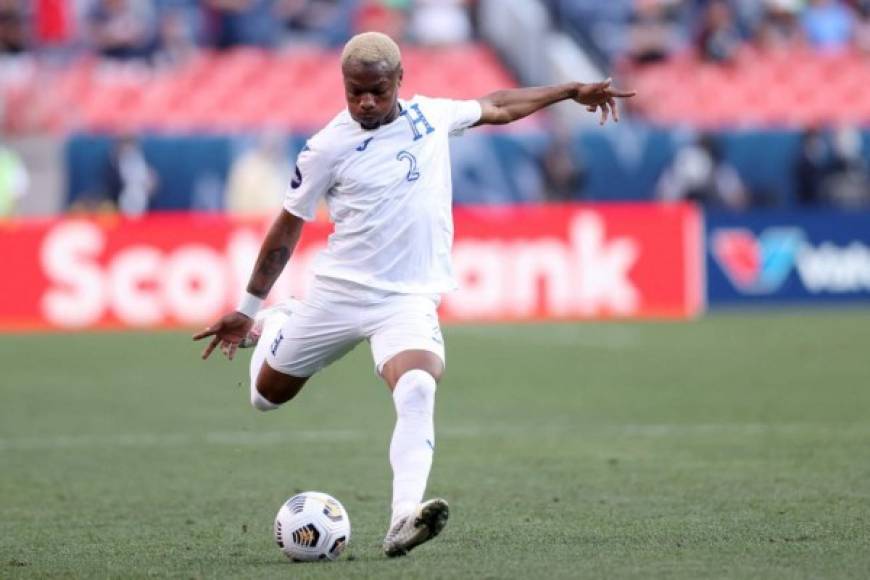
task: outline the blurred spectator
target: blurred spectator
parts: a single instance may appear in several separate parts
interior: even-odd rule
[[[427,45],[443,45],[467,42],[472,38],[472,28],[469,10],[468,0],[414,0],[410,27],[412,38],[417,42]]]
[[[820,203],[823,197],[822,190],[824,182],[830,170],[830,156],[828,147],[823,136],[817,128],[809,128],[802,135],[799,155],[795,168],[795,175],[797,186],[797,201],[804,205],[814,205]]]
[[[855,22],[855,17],[853,11],[838,0],[809,0],[809,4],[802,15],[802,21],[803,29],[807,39],[812,46],[824,50],[840,50],[846,48],[851,40]]]
[[[744,38],[752,34],[755,29],[762,20],[767,7],[771,0],[725,0],[729,6],[739,34]],[[700,3],[696,1],[695,3],[696,7]],[[775,2],[780,0],[772,0]]]
[[[767,48],[789,48],[801,37],[798,16],[801,9],[800,0],[766,0],[764,13],[756,31],[756,37],[762,47]]]
[[[870,205],[870,171],[864,158],[860,133],[856,128],[847,126],[840,128],[832,134],[830,141],[816,129],[807,130],[802,138],[801,149],[795,171],[795,175],[798,187],[798,201],[805,205],[828,205],[848,209],[864,208]]]
[[[27,49],[27,40],[26,17],[23,3],[19,0],[0,0],[0,54],[17,54],[21,53]]]
[[[356,0],[276,0],[274,12],[283,29],[283,44],[309,43],[324,44],[330,46],[338,46],[345,42],[350,35],[349,24],[349,14]]]
[[[173,8],[166,11],[160,16],[157,47],[155,58],[157,64],[170,66],[179,65],[189,60],[198,50],[195,36],[194,25],[188,13],[181,8]]]
[[[750,203],[749,194],[736,169],[724,160],[718,145],[711,136],[705,135],[693,143],[677,152],[673,162],[661,177],[657,189],[657,196],[666,201],[691,200],[706,206],[736,210],[748,209]]]
[[[702,18],[702,23],[697,42],[699,52],[705,60],[717,62],[724,62],[732,60],[740,46],[742,41],[739,35],[731,8],[725,0],[715,0],[707,6]]]
[[[14,215],[17,203],[28,193],[30,181],[29,174],[25,165],[17,153],[0,142],[0,219]]]
[[[76,20],[77,16],[75,2],[68,0],[34,0],[34,41],[41,46],[53,46],[66,45],[73,42],[76,29]]]
[[[238,46],[258,46],[267,47],[274,46],[277,40],[278,24],[272,13],[272,0],[203,0],[207,10],[207,25],[209,32],[210,45],[220,49],[226,49]]]
[[[157,183],[156,174],[148,163],[139,143],[134,136],[121,136],[117,141],[110,156],[105,175],[105,181],[106,193],[109,199],[121,213],[130,216],[137,216],[146,213],[152,196],[156,189]]]
[[[151,0],[98,0],[88,15],[89,37],[95,48],[101,55],[111,58],[126,59],[147,57],[154,48],[156,32],[156,14]]]
[[[583,189],[586,179],[586,169],[580,156],[572,149],[571,131],[564,127],[556,126],[551,133],[553,137],[543,155],[542,166],[546,190],[542,198],[552,201],[563,202],[581,199],[583,195]]]
[[[857,16],[854,31],[854,42],[856,47],[865,54],[870,54],[870,0],[860,0],[857,5]]]
[[[406,37],[407,22],[407,13],[410,7],[410,0],[362,0],[355,14],[353,25],[353,33],[369,31],[375,31],[383,33],[398,41],[402,40]]]
[[[281,201],[291,180],[291,168],[287,158],[284,136],[274,133],[266,133],[260,137],[256,146],[239,157],[231,166],[225,197],[225,205],[228,212],[243,214],[266,214],[281,206]]]
[[[635,7],[628,26],[629,45],[628,56],[635,61],[641,63],[657,62],[666,58],[679,48],[682,38],[679,25],[677,3],[660,0],[635,0]]]
[[[838,129],[833,136],[833,153],[831,173],[825,181],[825,193],[836,206],[848,209],[866,207],[870,201],[870,177],[867,165],[863,155],[861,133],[854,127],[846,126]]]

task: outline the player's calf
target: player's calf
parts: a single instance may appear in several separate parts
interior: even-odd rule
[[[394,523],[398,518],[406,516],[416,508],[423,497],[432,463],[435,442],[433,418],[436,383],[433,377],[425,371],[416,369],[406,372],[400,379],[393,393],[397,419],[390,445],[389,453],[393,476],[392,519]]]

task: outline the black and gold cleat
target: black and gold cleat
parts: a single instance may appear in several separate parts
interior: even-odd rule
[[[435,498],[422,503],[415,512],[396,521],[389,530],[383,544],[385,554],[389,557],[396,557],[405,555],[414,548],[436,537],[445,528],[449,515],[449,508],[446,500]]]

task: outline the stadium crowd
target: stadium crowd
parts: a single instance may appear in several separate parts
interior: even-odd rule
[[[820,51],[833,52],[855,47],[864,52],[870,52],[870,0],[610,0],[606,3],[589,0],[547,0],[556,18],[593,46],[601,50],[601,55],[608,60],[626,59],[640,63],[657,62],[692,50],[708,61],[725,62],[731,61],[742,47],[788,49],[807,47]]]
[[[0,54],[21,54],[49,51],[71,53],[90,51],[115,59],[152,58],[175,58],[201,46],[220,50],[240,46],[254,46],[276,48],[304,43],[338,47],[352,34],[362,30],[380,30],[396,38],[428,45],[468,41],[473,35],[473,0],[0,0]]]
[[[37,60],[44,55],[60,63],[81,55],[100,55],[119,71],[149,62],[177,72],[192,54],[219,54],[237,47],[257,47],[284,54],[306,46],[334,49],[359,30],[378,30],[428,49],[477,40],[478,0],[0,0],[0,60]],[[683,74],[692,79],[697,66],[728,73],[747,64],[773,71],[771,80],[785,84],[802,75],[777,76],[776,69],[746,55],[754,51],[832,54],[870,52],[870,0],[544,0],[559,28],[574,32],[584,48],[602,57],[605,70],[620,70],[620,64],[630,63],[623,84],[641,89],[641,97],[668,114],[689,106],[718,115],[716,106],[731,106],[735,100],[707,84],[696,101],[669,101],[692,88],[672,89]],[[867,137],[852,123],[799,121],[788,124],[762,120],[757,126],[793,130],[793,151],[778,161],[780,178],[792,184],[775,194],[753,177],[751,163],[735,161],[725,122],[696,126],[694,139],[672,141],[667,158],[649,172],[641,195],[668,201],[685,199],[729,211],[788,206],[870,208],[870,173]],[[547,145],[528,156],[535,158],[526,165],[509,156],[511,147],[488,141],[490,175],[493,159],[502,158],[504,180],[485,187],[475,171],[456,171],[456,179],[467,179],[467,187],[457,187],[458,202],[608,199],[589,193],[602,171],[596,145],[578,146],[578,133],[550,124]],[[225,176],[198,179],[190,209],[262,212],[280,198],[292,164],[290,140],[304,129],[276,124],[268,130],[251,124],[245,146],[234,148]],[[137,138],[136,130],[97,123],[92,126],[116,132],[101,171],[102,183],[92,195],[67,199],[72,208],[90,210],[112,207],[133,215],[149,211],[175,178]],[[0,139],[0,216],[11,214],[30,187],[27,163]],[[626,118],[662,123],[653,109],[626,111]],[[688,69],[661,70],[652,64],[674,65],[688,55]],[[796,101],[769,107],[775,115],[787,105],[802,112],[810,109]],[[99,93],[74,77],[66,85],[81,87],[80,95]],[[15,110],[0,94],[0,113],[11,119]],[[471,190],[495,192],[466,200],[461,195]],[[28,112],[41,110],[19,95]],[[90,79],[86,66],[78,66],[80,79]],[[730,83],[730,87],[753,84],[751,79]],[[260,86],[257,95],[268,97],[268,87]],[[15,66],[0,71],[15,78]],[[202,90],[217,90],[199,78]],[[644,85],[638,71],[649,72]],[[633,140],[630,131],[618,138]],[[274,107],[267,97],[261,105]],[[827,100],[822,114],[831,109]]]

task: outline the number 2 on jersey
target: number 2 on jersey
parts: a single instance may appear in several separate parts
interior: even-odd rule
[[[410,165],[406,180],[410,182],[415,181],[420,177],[420,173],[417,170],[417,161],[415,156],[408,151],[402,150],[397,155],[396,159],[400,161],[404,160],[408,160]]]

